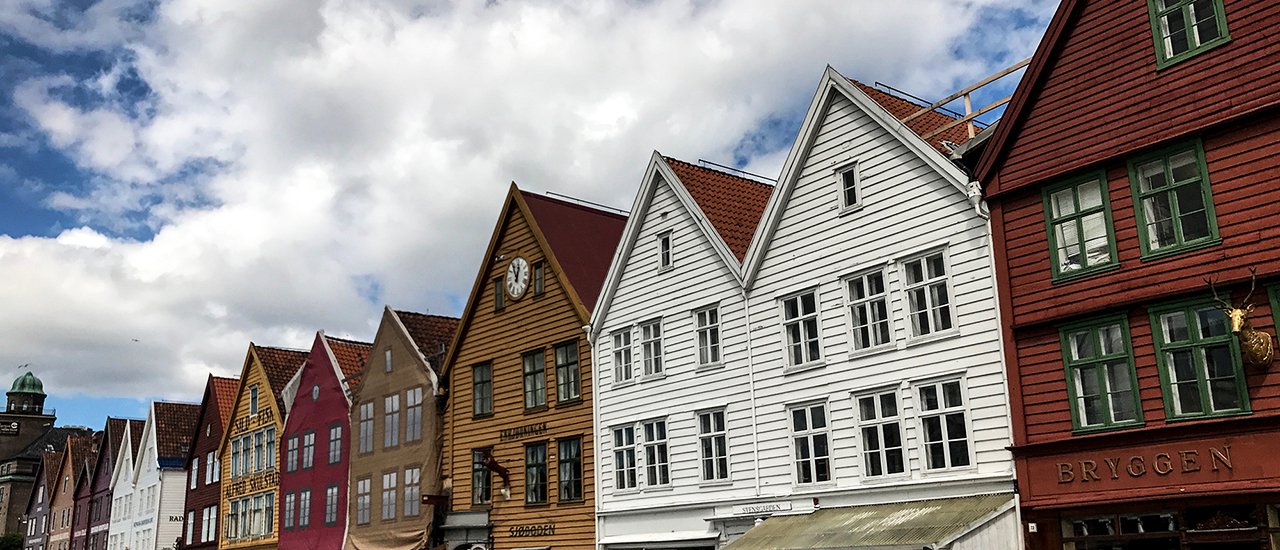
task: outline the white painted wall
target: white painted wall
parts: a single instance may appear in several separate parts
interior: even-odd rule
[[[173,549],[182,531],[186,492],[187,474],[185,469],[163,469],[159,467],[156,430],[153,407],[145,425],[138,455],[139,459],[133,470],[134,482],[131,495],[132,507],[127,527],[129,534],[129,550],[160,550]],[[110,532],[116,533],[114,521]],[[171,517],[180,518],[170,522]]]
[[[133,519],[134,479],[135,470],[132,456],[133,452],[129,426],[127,424],[113,471],[112,490],[111,523],[108,532],[108,550],[122,550],[127,547],[132,548]]]

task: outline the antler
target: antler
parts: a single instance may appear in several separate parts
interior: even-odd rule
[[[1243,301],[1243,304],[1246,306],[1251,303],[1250,299],[1256,287],[1256,267],[1250,267],[1249,270],[1251,274],[1251,284],[1250,289]]]
[[[1221,299],[1216,291],[1215,285],[1215,281],[1209,277],[1204,277],[1203,280],[1209,286],[1215,301],[1224,309],[1229,310],[1234,308],[1230,302]]]

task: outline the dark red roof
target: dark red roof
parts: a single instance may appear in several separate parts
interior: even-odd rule
[[[857,87],[884,108],[897,119],[902,120],[926,107],[913,102],[887,93],[852,79],[849,80]],[[957,120],[957,118],[931,110],[905,124],[920,137]],[[958,145],[969,140],[967,124],[959,124],[927,140],[934,148],[947,155],[952,151],[942,143],[948,141]]]
[[[625,216],[554,198],[521,191],[522,196],[543,235],[553,250],[556,258],[578,297],[589,312],[593,309],[626,222]]]
[[[138,453],[145,425],[145,421],[137,420],[129,420],[131,451],[131,459],[135,464],[138,458]]]
[[[239,378],[231,378],[211,376],[212,392],[214,401],[215,400],[220,422],[226,423],[233,413],[236,395],[239,388]]]
[[[393,310],[406,329],[412,339],[419,349],[432,363],[433,367],[439,369],[439,361],[432,359],[443,355],[445,350],[452,340],[460,322],[459,318],[446,316],[425,314],[407,311]]]
[[[361,372],[366,362],[372,347],[370,343],[361,342],[333,337],[326,335],[326,339],[330,349],[337,360],[344,377],[351,377]]]
[[[669,157],[663,157],[721,237],[741,263],[744,258],[773,189],[770,185],[724,172],[688,163]]]
[[[263,346],[252,344],[256,350],[258,358],[266,375],[271,390],[277,400],[278,409],[284,411],[283,403],[279,401],[283,389],[302,366],[306,360],[307,352],[301,350]]]
[[[196,431],[196,425],[200,411],[200,405],[192,403],[154,402],[154,420],[156,432],[158,458],[175,458],[184,459],[188,456],[192,436]]]

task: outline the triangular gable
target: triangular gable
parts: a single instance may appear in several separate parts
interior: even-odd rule
[[[308,354],[308,359],[318,349],[323,351],[335,377],[337,379],[350,408],[352,397],[349,382],[358,377],[368,357],[372,344],[326,336],[322,330],[316,333],[312,349]],[[288,421],[288,416],[298,395],[298,387],[304,374],[307,362],[305,360],[303,367],[299,368],[281,392],[281,399],[285,406],[285,425]]]
[[[881,127],[963,194],[968,195],[967,176],[938,150],[927,142],[832,67],[828,66],[819,84],[798,135],[791,148],[783,167],[781,176],[758,227],[744,262],[744,285],[751,286],[767,251],[774,232],[780,223],[807,157],[825,117],[833,94],[842,94]]]
[[[142,468],[147,463],[147,450],[155,451],[157,442],[155,420],[155,402],[152,402],[143,429],[143,436],[138,449],[135,453],[135,458],[132,465],[132,480],[136,483],[141,478]],[[153,454],[158,466],[158,451]]]
[[[395,310],[386,305],[384,315],[384,322],[390,318],[395,331],[408,347],[416,351],[418,360],[432,385],[432,395],[440,395],[441,385],[437,371],[443,365],[433,365],[430,357],[438,358],[448,353],[446,348],[443,354],[431,349],[431,356],[422,348],[436,342],[447,348],[448,343],[458,331],[459,319],[450,317]],[[378,343],[375,335],[375,348]],[[410,330],[410,324],[415,326]]]
[[[63,451],[47,451],[42,454],[37,466],[35,477],[38,483],[43,480],[45,488],[45,495],[51,504],[53,497],[53,488],[56,483],[56,477],[59,472],[53,470],[61,465]],[[37,486],[33,486],[28,498],[26,509],[28,513],[32,512],[36,498],[39,496]]]
[[[235,394],[230,407],[231,414],[223,420],[223,430],[220,438],[219,452],[227,448],[228,441],[231,431],[227,427],[246,392],[242,383],[249,378],[250,369],[256,364],[263,372],[263,378],[267,380],[267,385],[264,389],[272,394],[270,402],[275,403],[281,424],[283,425],[285,410],[281,393],[284,388],[297,372],[305,361],[306,353],[301,351],[259,346],[250,342],[242,368]],[[287,360],[285,353],[297,353],[303,358],[298,363],[297,368],[289,374],[288,378],[280,382],[280,387],[276,387],[270,373],[260,360],[261,355],[270,355],[274,361],[282,363]],[[266,402],[260,394],[260,403]]]
[[[221,430],[225,430],[225,420],[228,415],[223,414],[223,401],[230,403],[233,399],[230,393],[235,391],[235,386],[238,380],[227,378],[217,377],[211,374],[207,379],[206,386],[200,406],[200,410],[195,420],[195,428],[184,460],[187,465],[199,458],[195,456],[196,440],[203,436],[203,427],[211,420],[210,416],[216,416],[218,422],[223,425]],[[228,382],[230,382],[230,389],[227,391]]]
[[[140,437],[136,439],[132,436],[136,433],[141,435],[141,426],[146,423],[135,420],[126,420],[126,426],[127,437],[122,438],[113,467],[111,485],[113,492],[124,483],[132,484],[134,480],[134,467],[135,447],[140,446]],[[136,432],[134,426],[139,426]]]

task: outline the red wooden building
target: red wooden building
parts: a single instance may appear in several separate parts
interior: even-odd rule
[[[1275,346],[1275,305],[1280,282],[1280,75],[1280,2],[1245,0],[1063,0],[1004,117],[982,146],[973,168],[990,205],[1012,412],[1015,457],[1025,534],[1029,549],[1280,549],[1280,365],[1258,352]],[[1207,281],[1252,324],[1236,334]]]
[[[218,450],[226,424],[232,415],[239,379],[209,375],[207,381],[195,430],[191,437],[186,459],[188,470],[183,520],[183,534],[178,546],[179,550],[216,549],[218,544],[218,528],[220,524],[219,508],[221,495],[221,465],[218,458]]]

